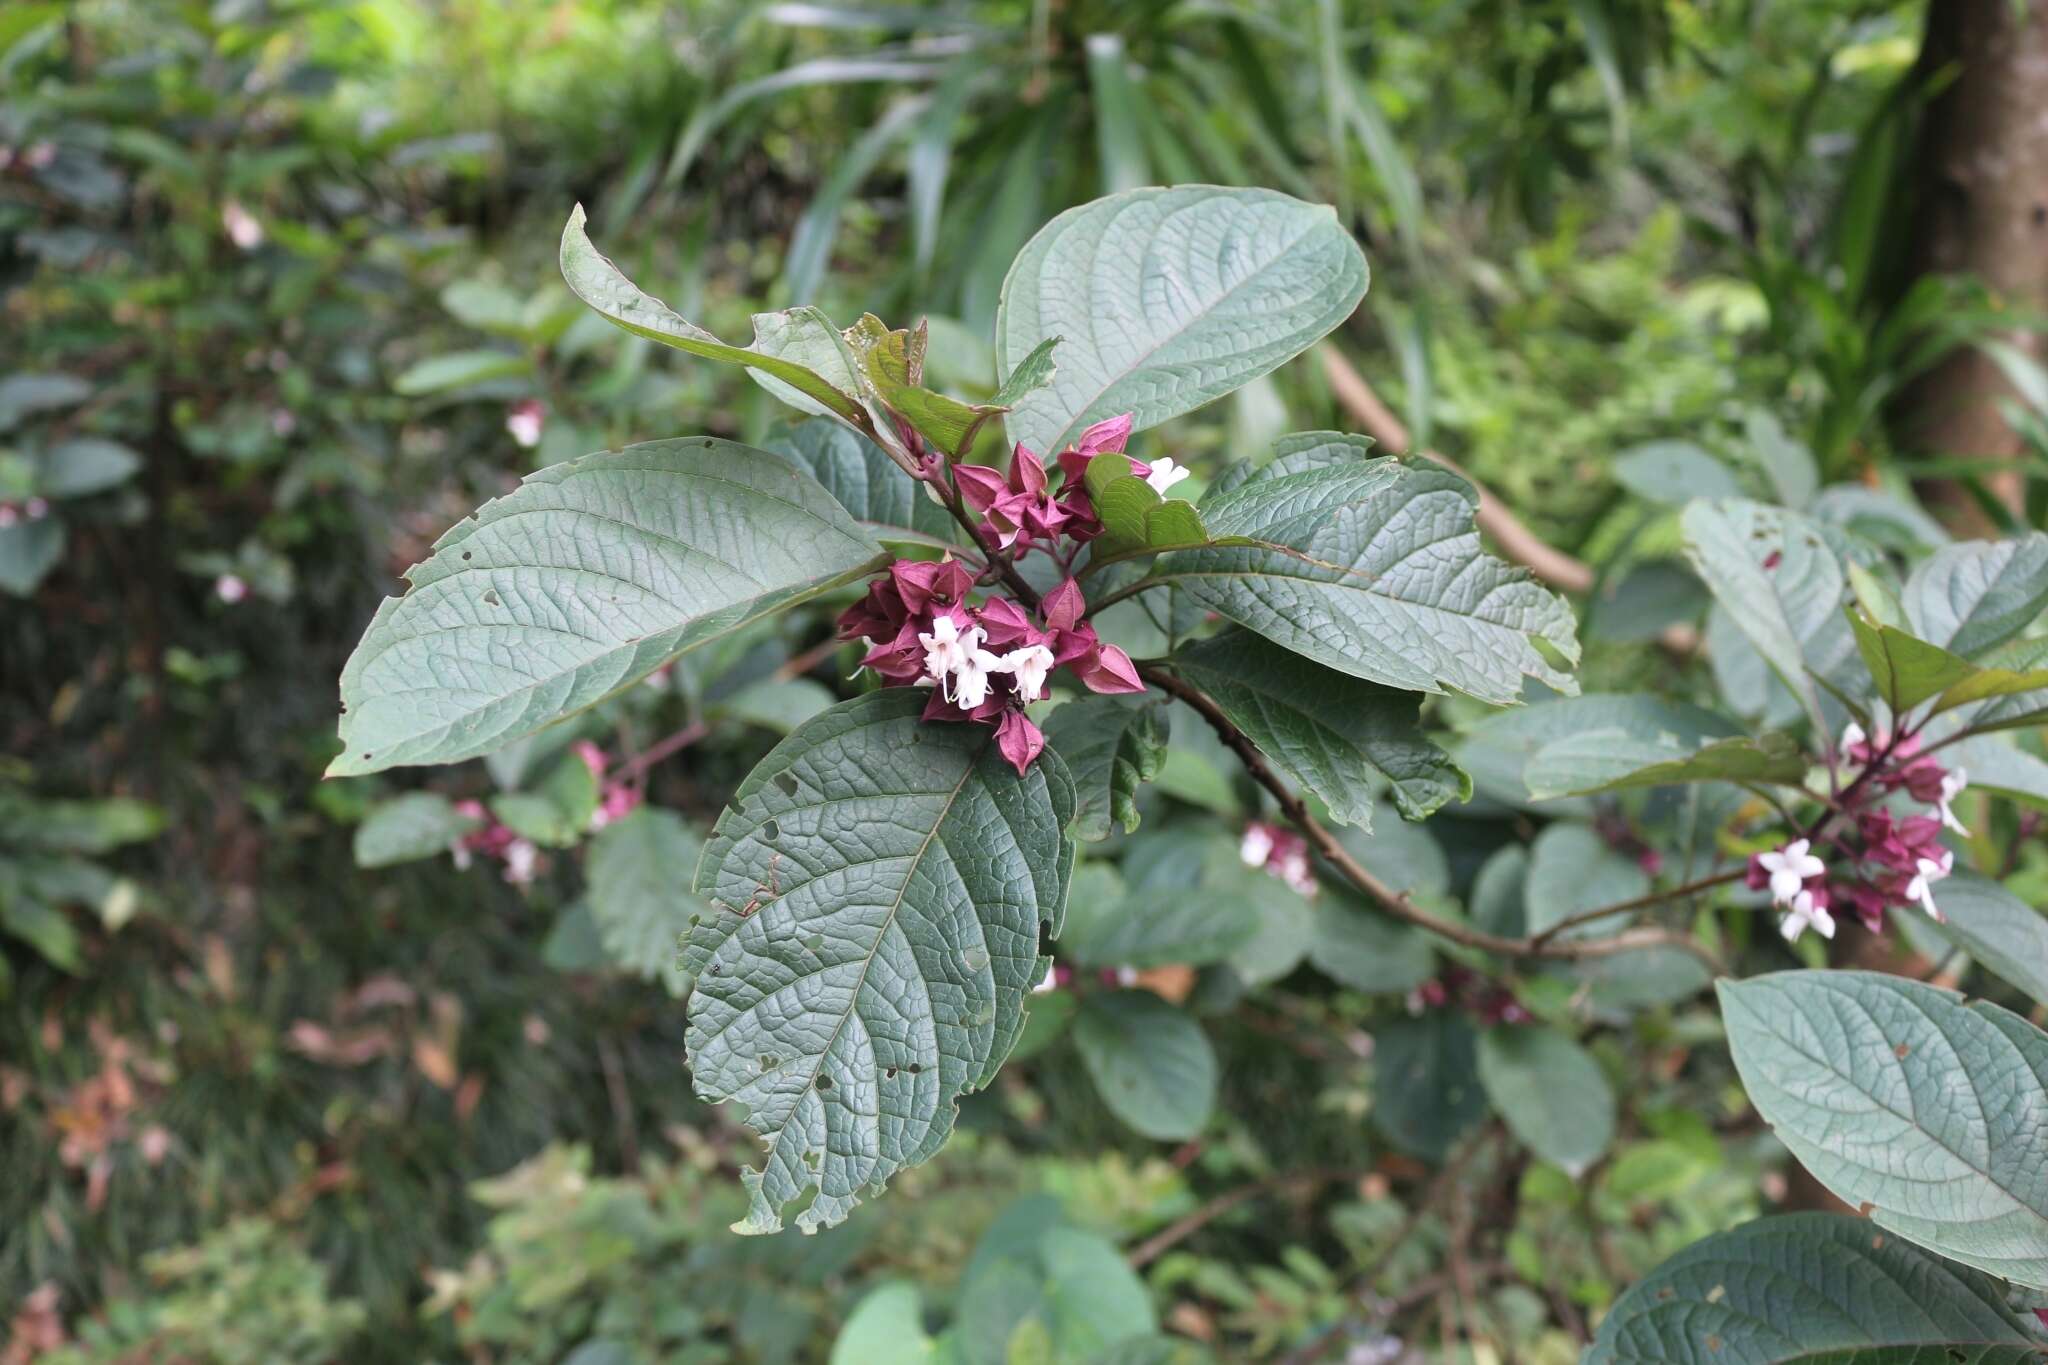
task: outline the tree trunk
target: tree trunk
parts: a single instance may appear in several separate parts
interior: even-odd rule
[[[1927,109],[1909,176],[1917,182],[1910,229],[1910,273],[1973,275],[2014,309],[2048,310],[2048,0],[1931,0],[1919,70],[1929,78],[1954,64],[1958,73]],[[1998,366],[1975,350],[1961,350],[1910,387],[1895,414],[1894,431],[1907,449],[1939,456],[2010,458],[2022,452],[2021,439],[1999,413],[1999,401],[2013,393]],[[1985,480],[2001,500],[2018,511],[2023,482],[2016,471],[2004,470]],[[1981,519],[1961,488],[1929,490],[1964,519]],[[2042,336],[2018,332],[2009,339],[2038,359],[2043,358]]]

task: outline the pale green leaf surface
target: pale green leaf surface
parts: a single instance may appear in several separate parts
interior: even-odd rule
[[[1278,367],[1347,319],[1365,293],[1369,276],[1364,256],[1330,210],[1271,191],[1198,186],[1130,190],[1064,212],[1041,229],[1016,257],[1004,281],[997,319],[998,373],[1008,378],[1048,336],[1062,336],[1057,376],[1023,398],[1006,419],[1010,436],[1050,459],[1092,423],[1130,411],[1140,430],[1192,410]]]
[[[2037,1352],[1995,1357],[1939,1350],[1948,1345],[2012,1346],[2032,1341],[2019,1318],[2004,1304],[2001,1285],[1976,1271],[1946,1263],[1860,1219],[1825,1213],[1795,1213],[1762,1219],[1689,1245],[1629,1289],[1606,1315],[1582,1365],[1816,1365],[1823,1361],[1860,1359],[1870,1365],[1919,1365],[1913,1344],[1934,1347],[1926,1365],[1996,1359],[2018,1362]],[[1866,1350],[1844,1357],[1831,1352]]]
[[[1174,670],[1210,697],[1256,745],[1324,802],[1335,822],[1369,824],[1373,801],[1384,787],[1406,820],[1422,820],[1450,801],[1468,799],[1471,781],[1420,728],[1415,697],[1336,673],[1247,631],[1231,631],[1183,649],[1170,660]]]
[[[1073,860],[1071,785],[1057,756],[1047,752],[1021,777],[999,756],[988,727],[922,722],[923,692],[890,688],[842,704],[808,722],[772,750],[736,792],[705,851],[695,889],[712,904],[690,936],[684,972],[693,978],[688,1045],[696,1087],[708,1101],[739,1101],[767,1147],[763,1168],[743,1173],[752,1201],[742,1232],[778,1229],[784,1207],[815,1186],[816,1198],[797,1219],[806,1230],[833,1225],[898,1170],[932,1156],[950,1133],[959,1096],[988,1083],[1023,1027],[1027,991],[1043,976],[1040,935],[1058,932]]]
[[[1085,999],[1074,1022],[1074,1040],[1092,1080],[1109,1110],[1140,1135],[1162,1141],[1187,1140],[1199,1134],[1214,1105],[1218,1075],[1216,1058],[1205,1034],[1190,1016],[1147,990],[1124,990]]]
[[[1048,745],[1059,753],[1073,778],[1076,794],[1075,835],[1092,842],[1107,838],[1117,824],[1128,833],[1138,828],[1140,818],[1135,796],[1141,784],[1157,777],[1166,758],[1167,722],[1165,709],[1155,702],[1122,696],[1090,695],[1064,703],[1053,711],[1043,727]]]
[[[2041,1134],[2048,1131],[2048,1035],[1988,1002],[1967,1006],[1956,995],[1901,977],[1850,971],[1798,971],[1718,984],[1731,1050],[1749,1098],[1780,1138],[1823,1185],[1853,1207],[1865,1207],[1876,1224],[1947,1257],[2035,1288],[2048,1288],[2048,1163],[2042,1162]]]
[[[677,656],[781,608],[859,577],[881,561],[881,550],[818,484],[775,456],[721,440],[691,437],[603,452],[538,472],[443,535],[430,558],[408,572],[411,590],[381,606],[342,674],[342,752],[329,775],[357,774],[404,764],[441,763],[479,755],[603,700]]]
[[[597,252],[585,232],[585,215],[579,203],[565,225],[560,248],[560,266],[567,284],[584,302],[621,329],[709,359],[745,366],[782,386],[770,388],[780,396],[799,395],[806,410],[828,413],[857,425],[866,420],[866,411],[855,394],[851,359],[837,333],[815,309],[795,309],[783,314],[762,314],[755,318],[756,340],[752,348],[733,347],[672,311],[665,304],[638,289],[611,261]]]
[[[458,813],[451,802],[437,793],[412,792],[379,803],[356,829],[353,841],[354,862],[361,868],[380,868],[447,853],[456,840],[479,826],[477,818]]]
[[[1570,917],[1606,905],[1634,900],[1648,893],[1651,879],[1635,861],[1610,848],[1589,825],[1561,822],[1546,827],[1531,845],[1529,874],[1524,888],[1526,925],[1529,933],[1539,933]],[[1566,937],[1596,936],[1618,928],[1620,922],[1610,915],[1566,931]]]
[[[1979,964],[2043,1004],[2048,1004],[2048,918],[1995,881],[1960,871],[1939,884],[1936,899],[1945,919],[1927,922],[1931,931],[1954,944]],[[1916,916],[1921,913],[1917,905],[1897,913]]]
[[[1617,1104],[1610,1083],[1591,1054],[1564,1033],[1544,1025],[1501,1025],[1494,1026],[1480,1036],[1477,1052],[1477,1072],[1495,1111],[1499,1113],[1515,1136],[1540,1157],[1559,1166],[1577,1179],[1613,1142]]]
[[[1917,636],[1969,659],[2009,639],[2033,623],[2048,607],[2048,532],[2033,532],[2013,540],[1963,542],[1941,548],[1915,568],[1902,595],[1907,617]]]
[[[588,909],[610,961],[644,979],[661,981],[674,994],[681,994],[688,984],[676,970],[679,953],[692,916],[709,914],[708,906],[687,888],[702,851],[702,841],[673,811],[644,805],[602,829],[592,841],[586,863]]]
[[[761,448],[791,461],[814,479],[881,542],[943,548],[953,546],[958,524],[878,446],[863,435],[835,421],[815,418],[779,424],[764,437]]]
[[[1477,1073],[1477,1038],[1470,1020],[1458,1010],[1443,1008],[1396,1020],[1379,1031],[1375,1038],[1373,1116],[1380,1130],[1402,1151],[1441,1165],[1459,1140],[1485,1118],[1488,1102]]]
[[[1690,504],[1681,519],[1686,551],[1692,566],[1726,610],[1733,624],[1746,636],[1818,726],[1824,722],[1818,691],[1809,671],[1829,680],[1840,690],[1855,696],[1869,685],[1843,607],[1849,591],[1842,563],[1819,526],[1792,512],[1748,501],[1725,500]]]
[[[1443,469],[1406,466],[1395,460],[1342,458],[1343,438],[1332,435],[1320,450],[1296,449],[1253,473],[1217,482],[1203,499],[1202,512],[1211,536],[1252,541],[1162,555],[1157,573],[1181,586],[1196,602],[1303,656],[1366,681],[1418,692],[1454,689],[1500,705],[1519,700],[1525,675],[1572,693],[1577,683],[1538,648],[1545,645],[1567,662],[1577,662],[1578,645],[1570,606],[1525,573],[1484,552],[1473,518],[1477,503],[1472,486]]]

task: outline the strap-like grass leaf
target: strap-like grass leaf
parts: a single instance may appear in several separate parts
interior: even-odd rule
[[[1417,714],[1419,698],[1332,671],[1246,631],[1230,631],[1178,652],[1171,661],[1172,668],[1208,695],[1259,748],[1322,799],[1337,822],[1367,824],[1378,789],[1385,786],[1406,819],[1422,820],[1449,801],[1469,798],[1471,781],[1422,731]]]
[[[1048,457],[1064,449],[1091,423],[1129,411],[1140,429],[1199,407],[1278,367],[1346,320],[1366,291],[1369,273],[1364,256],[1328,206],[1312,205],[1272,191],[1200,186],[1133,189],[1069,210],[1043,227],[1016,257],[1004,281],[997,322],[998,372],[1007,379],[1048,336],[1064,337],[1054,381],[1023,397],[1006,420],[1010,436]]]
[[[1874,1365],[1954,1365],[1958,1362],[2020,1362],[2040,1359],[2040,1345],[2005,1303],[2002,1287],[1981,1273],[1942,1261],[1864,1220],[1826,1213],[1797,1213],[1765,1218],[1692,1244],[1633,1286],[1609,1311],[1582,1365],[1798,1365],[1858,1361]]]
[[[602,452],[541,471],[440,537],[430,558],[409,571],[410,590],[383,603],[341,675],[343,751],[327,772],[347,776],[402,765],[452,762],[484,753],[597,703],[686,651],[867,572],[882,559],[880,548],[817,483],[779,457],[723,440],[690,437]]]
[[[2048,1288],[2048,1162],[2043,1161],[2043,1134],[2048,1132],[2048,1035],[1988,1002],[1968,1006],[1952,993],[1903,978],[1859,971],[1798,971],[1718,984],[1733,1057],[1750,1099],[1777,1134],[1816,1178],[1843,1201],[1867,1211],[1876,1224],[1953,1259],[2035,1288]]]
[[[1366,681],[1419,692],[1455,689],[1500,705],[1519,700],[1525,675],[1572,693],[1577,683],[1538,648],[1545,645],[1568,663],[1579,656],[1570,606],[1523,571],[1485,553],[1473,520],[1478,497],[1468,483],[1440,467],[1410,467],[1390,458],[1356,459],[1356,446],[1333,434],[1314,450],[1296,447],[1255,473],[1216,481],[1200,507],[1214,546],[1162,556],[1156,573],[1180,585],[1196,602],[1297,653]]]
[[[1026,994],[1045,971],[1039,942],[1059,929],[1075,847],[1063,832],[1072,816],[1072,787],[1057,756],[1048,751],[1021,778],[998,753],[988,727],[922,722],[923,691],[891,688],[839,705],[806,723],[775,747],[738,789],[706,848],[695,886],[712,904],[691,931],[684,969],[693,979],[688,1044],[696,1089],[710,1101],[739,1101],[767,1148],[764,1166],[743,1176],[752,1198],[743,1233],[779,1229],[784,1207],[814,1187],[817,1196],[797,1219],[806,1230],[833,1225],[898,1170],[932,1156],[950,1133],[959,1096],[989,1082],[1023,1027]]]

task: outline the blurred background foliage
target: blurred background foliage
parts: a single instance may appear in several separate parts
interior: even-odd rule
[[[749,312],[814,299],[839,316],[931,317],[933,377],[959,391],[989,388],[995,294],[1013,252],[1055,212],[1117,187],[1188,180],[1267,185],[1338,205],[1374,262],[1369,305],[1335,341],[1422,445],[1456,458],[1546,540],[1637,596],[1592,612],[1592,681],[1671,677],[1650,635],[1700,600],[1671,562],[1669,515],[1613,474],[1621,454],[1681,439],[1754,471],[1803,446],[1820,474],[1908,505],[1915,477],[1982,525],[2040,524],[2048,482],[2048,382],[2021,343],[2039,304],[1967,274],[1915,274],[1906,226],[1917,121],[1956,71],[1920,63],[1925,7],[1851,0],[1779,5],[1722,0],[970,0],[925,6],[681,0],[15,0],[0,12],[0,1260],[1,1360],[817,1361],[866,1289],[907,1280],[942,1321],[986,1311],[969,1258],[984,1229],[1016,1246],[1056,1225],[1131,1254],[1144,1316],[1231,1359],[1400,1341],[1336,1336],[1369,1274],[1389,1331],[1430,1315],[1457,1219],[1507,1229],[1473,1296],[1472,1359],[1564,1360],[1615,1292],[1674,1249],[1787,1197],[1780,1153],[1742,1106],[1707,1009],[1655,1001],[1611,1017],[1594,1050],[1627,1102],[1613,1155],[1577,1178],[1374,1087],[1390,1046],[1443,1048],[1441,1091],[1470,1085],[1469,1037],[1383,974],[1210,972],[1151,983],[1201,1015],[1221,1056],[1222,1096],[1203,1139],[1172,1148],[1140,1139],[1098,1100],[1069,1040],[1055,1040],[966,1107],[961,1141],[843,1229],[816,1240],[731,1238],[744,1135],[688,1097],[679,1006],[659,985],[674,927],[585,897],[583,834],[595,799],[545,744],[436,780],[425,846],[381,847],[371,816],[417,779],[315,780],[333,744],[334,677],[375,602],[445,527],[530,469],[610,444],[695,430],[767,441],[774,404],[735,373],[675,361],[575,308],[552,268],[559,225],[578,200],[628,272],[720,335],[744,336]],[[816,614],[750,635],[581,727],[631,785],[700,828],[776,734],[830,698],[846,671]],[[1133,887],[1167,864],[1226,865],[1250,800],[1223,756],[1186,724],[1144,826],[1109,847]],[[1307,360],[1156,436],[1206,471],[1288,429],[1357,425]],[[1967,347],[1996,365],[2011,447],[1993,462],[1898,434],[1903,397]],[[1530,817],[1485,803],[1419,831],[1382,818],[1429,894],[1471,900],[1476,869]],[[493,792],[539,825],[532,866],[442,858]],[[1404,1210],[1447,1157],[1462,1163],[1473,1197],[1410,1222]],[[2038,900],[2048,881],[2038,848],[2016,870]],[[696,838],[680,825],[659,848],[679,863]],[[1073,1359],[1050,1315],[1045,1359]]]

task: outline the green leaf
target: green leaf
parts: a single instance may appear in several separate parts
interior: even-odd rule
[[[78,376],[53,372],[49,373],[14,373],[0,380],[0,432],[12,430],[23,418],[36,413],[76,405],[92,395],[93,387]]]
[[[1127,460],[1091,460],[1083,477],[1091,499],[1104,533],[1092,543],[1089,564],[1093,569],[1135,555],[1206,545],[1211,541],[1196,507],[1184,499],[1163,497],[1144,480],[1132,474]]]
[[[781,678],[771,677],[747,686],[716,704],[720,714],[785,735],[832,705],[837,699],[831,689],[809,677]]]
[[[923,323],[914,331],[892,330],[872,314],[865,314],[843,334],[861,375],[886,406],[920,432],[935,448],[955,458],[965,455],[984,422],[1007,409],[989,404],[969,404],[922,387],[922,375],[927,334]]]
[[[829,419],[816,418],[779,424],[766,435],[760,448],[784,457],[811,476],[884,545],[911,545],[945,549],[953,547],[958,524],[876,444],[860,433]]]
[[[1634,769],[1628,754],[1645,754],[1659,761],[1696,751],[1701,745],[1739,732],[1736,724],[1699,707],[1640,694],[1592,694],[1576,697],[1554,697],[1490,715],[1469,729],[1455,757],[1473,775],[1478,791],[1492,799],[1521,804],[1542,784],[1542,791],[1610,780]],[[1624,756],[1616,764],[1577,741],[1579,735],[1598,732]],[[1562,803],[1545,809],[1546,814],[1589,806],[1590,802]],[[1551,756],[1540,766],[1536,760],[1548,751]]]
[[[936,1360],[937,1344],[924,1329],[922,1300],[916,1285],[903,1281],[888,1281],[868,1291],[856,1305],[833,1344],[828,1365],[918,1365]]]
[[[1646,500],[1666,506],[1682,506],[1695,498],[1738,498],[1743,490],[1734,475],[1725,464],[1689,441],[1656,441],[1632,448],[1612,461],[1611,474],[1618,484]]]
[[[524,338],[528,331],[526,301],[505,286],[480,279],[465,279],[452,282],[441,291],[439,300],[444,309],[464,326],[513,338]]]
[[[693,916],[708,917],[711,908],[688,890],[688,879],[697,866],[703,846],[696,834],[672,811],[644,805],[602,829],[591,843],[587,864],[588,889],[586,903],[608,957],[617,965],[647,980],[660,980],[677,996],[689,986],[676,969],[679,952]]]
[[[60,443],[41,454],[37,491],[52,499],[84,497],[111,489],[131,478],[142,466],[142,457],[126,445],[99,438],[81,437]]]
[[[1007,420],[1010,437],[1049,458],[1073,444],[1084,427],[1128,411],[1140,430],[1203,405],[1278,367],[1350,317],[1366,290],[1369,274],[1363,255],[1330,209],[1264,190],[1188,186],[1125,191],[1064,212],[1041,229],[1016,257],[1004,281],[997,319],[998,371],[1006,380],[1047,336],[1064,336],[1057,377],[1022,399]]]
[[[1531,757],[1523,773],[1532,796],[1538,799],[1674,784],[1715,781],[1800,786],[1809,769],[1809,761],[1797,741],[1779,732],[1714,740],[1682,756],[1652,761],[1675,736],[1661,736],[1650,742],[1619,728],[1590,730],[1550,743]]]
[[[1073,832],[1082,839],[1096,841],[1107,838],[1116,824],[1129,834],[1141,823],[1135,795],[1142,784],[1157,777],[1166,757],[1168,726],[1166,709],[1151,700],[1091,695],[1064,703],[1055,710],[1045,723],[1046,744],[1058,752],[1072,776],[1076,792],[1076,814]]]
[[[1094,1364],[1114,1345],[1155,1333],[1157,1324],[1145,1286],[1114,1246],[1097,1233],[1061,1223],[1057,1205],[1029,1197],[1009,1206],[974,1251],[960,1293],[957,1327],[949,1334],[966,1365],[1019,1365],[1040,1360]],[[1034,1347],[1043,1354],[1018,1354]]]
[[[592,455],[530,475],[516,492],[487,504],[436,541],[433,556],[407,573],[411,590],[381,606],[342,674],[342,752],[327,771],[349,776],[398,765],[450,762],[488,752],[614,695],[682,653],[819,593],[860,578],[883,560],[879,548],[818,485],[777,457],[723,440],[693,438],[644,444]]]
[[[422,396],[478,384],[491,380],[528,374],[532,368],[532,360],[521,354],[491,350],[468,350],[429,357],[411,365],[392,382],[394,390],[404,396]]]
[[[1983,1274],[1941,1261],[1861,1219],[1826,1213],[1797,1213],[1765,1218],[1692,1244],[1634,1285],[1610,1308],[1582,1365],[1818,1365],[1819,1361],[1859,1359],[1870,1365],[1903,1365],[1922,1359],[1910,1345],[1969,1347],[2036,1342],[2006,1303],[2002,1287]],[[1927,1365],[2001,1358],[1937,1349],[1925,1357]],[[1829,1353],[1855,1348],[1896,1348],[1842,1356]],[[2038,1355],[2038,1344],[2012,1360]]]
[[[2048,610],[2048,533],[2036,531],[2013,540],[1963,542],[1941,548],[1918,565],[1908,579],[1902,600],[1915,636],[1970,659],[2020,633]]]
[[[731,346],[673,312],[664,303],[640,291],[611,261],[597,252],[584,231],[585,215],[579,203],[565,225],[560,248],[560,268],[572,292],[620,329],[705,358],[745,366],[786,387],[770,389],[788,402],[792,392],[806,410],[830,414],[861,428],[870,421],[856,393],[851,357],[836,330],[813,308],[755,316],[755,343],[750,349]]]
[[[1373,1115],[1381,1131],[1401,1151],[1441,1165],[1461,1137],[1479,1124],[1487,1114],[1487,1099],[1477,1073],[1477,1038],[1470,1020],[1454,1009],[1435,1009],[1418,1016],[1396,1019],[1375,1036]]]
[[[1154,1140],[1187,1140],[1199,1135],[1214,1106],[1218,1077],[1217,1061],[1205,1033],[1190,1016],[1149,991],[1125,990],[1084,998],[1074,1024],[1074,1040],[1095,1087],[1112,1113],[1134,1131]]]
[[[1650,878],[1635,861],[1611,849],[1590,826],[1563,822],[1546,826],[1531,845],[1529,874],[1524,891],[1527,930],[1538,934],[1575,915],[1607,905],[1636,899],[1650,892]],[[1612,916],[1566,930],[1566,937],[1596,936],[1618,927]]]
[[[1869,681],[1857,657],[1855,640],[1841,609],[1849,593],[1841,562],[1818,526],[1793,512],[1741,500],[1692,503],[1683,513],[1681,523],[1689,561],[1741,631],[1801,703],[1817,726],[1827,729],[1812,674],[1829,680],[1839,692],[1860,695]]]
[[[1934,698],[1929,715],[1988,699],[2048,689],[2048,668],[2013,669],[1981,666],[1895,627],[1874,622],[1852,607],[1846,609],[1861,653],[1880,694],[1897,715]]]
[[[1307,956],[1316,969],[1341,985],[1369,994],[1400,994],[1416,988],[1436,974],[1436,955],[1427,936],[1421,930],[1398,922],[1332,887],[1325,887],[1313,905],[1313,928]]]
[[[1982,966],[2039,1001],[2048,1004],[2048,918],[1994,880],[1960,872],[1940,883],[1937,900],[1945,919],[1927,922],[1932,931],[1961,949]],[[1898,913],[1919,915],[1916,907]]]
[[[72,801],[32,798],[0,785],[0,842],[35,851],[97,855],[130,844],[155,838],[165,826],[161,809],[127,797]]]
[[[797,1219],[806,1230],[833,1225],[896,1171],[932,1156],[950,1133],[959,1096],[990,1081],[1022,1029],[1027,991],[1044,975],[1040,936],[1059,932],[1075,847],[1062,833],[1072,817],[1072,786],[1056,754],[1044,754],[1021,778],[996,751],[988,727],[922,722],[925,695],[917,689],[887,689],[835,706],[779,743],[736,791],[705,852],[695,883],[712,908],[691,931],[684,970],[693,979],[688,1044],[696,1087],[709,1102],[740,1101],[768,1147],[764,1168],[742,1175],[752,1199],[741,1232],[775,1231],[783,1207],[814,1186],[817,1196]]]
[[[1616,1104],[1611,1085],[1592,1055],[1563,1032],[1544,1026],[1497,1025],[1480,1036],[1477,1053],[1477,1072],[1491,1103],[1515,1135],[1541,1158],[1561,1167],[1576,1180],[1608,1149],[1614,1139]]]
[[[356,865],[363,868],[383,867],[445,854],[456,841],[481,825],[477,818],[459,813],[445,797],[431,792],[412,792],[378,803],[355,831],[353,850]]]
[[[1958,717],[1972,730],[1980,733],[2048,724],[2048,696],[2013,693],[1992,698]],[[2012,641],[1981,656],[1978,662],[1988,670],[2026,675],[2048,669],[2048,638]]]
[[[1218,546],[1162,556],[1156,574],[1177,582],[1195,601],[1286,648],[1347,674],[1396,688],[1424,691],[1458,690],[1501,705],[1519,700],[1525,674],[1569,693],[1577,684],[1537,649],[1539,641],[1573,663],[1579,655],[1571,609],[1524,572],[1484,553],[1473,519],[1478,497],[1469,484],[1439,467],[1406,466],[1390,458],[1358,459],[1359,446],[1338,435],[1318,433],[1283,444],[1281,456],[1258,471],[1216,481],[1202,502],[1203,517]]]
[[[67,972],[78,974],[83,968],[78,931],[63,912],[31,896],[9,895],[0,899],[0,930],[32,947],[52,964]]]
[[[51,514],[36,520],[21,521],[10,527],[0,527],[0,590],[16,596],[28,596],[61,559],[65,541],[65,528],[59,516]]]
[[[1054,336],[1042,341],[1015,366],[991,398],[991,403],[1007,410],[1017,405],[1026,395],[1051,383],[1057,374],[1056,349],[1064,339]]]
[[[1944,1256],[2035,1288],[2048,1288],[2048,1165],[2041,1161],[2040,1134],[2048,1129],[2048,1035],[1990,1003],[1965,1004],[1954,994],[1903,978],[1852,971],[1797,971],[1717,984],[1732,1053],[1749,1098],[1779,1137],[1822,1184],[1853,1207],[1865,1208],[1875,1223]]]
[[[1170,964],[1204,965],[1227,958],[1250,939],[1260,924],[1253,904],[1227,887],[1199,887],[1134,891],[1113,908],[1076,921],[1059,940],[1060,953],[1088,966],[1147,968]]]
[[[1266,754],[1324,802],[1333,821],[1366,824],[1378,790],[1386,787],[1406,820],[1422,820],[1450,801],[1469,799],[1472,781],[1420,728],[1417,697],[1339,674],[1246,631],[1233,630],[1179,651],[1169,665],[1208,696]]]
[[[1973,736],[1943,750],[1947,761],[1954,770],[1966,770],[1970,789],[1999,793],[2034,808],[2048,810],[2048,763],[2007,741],[2003,735]]]

